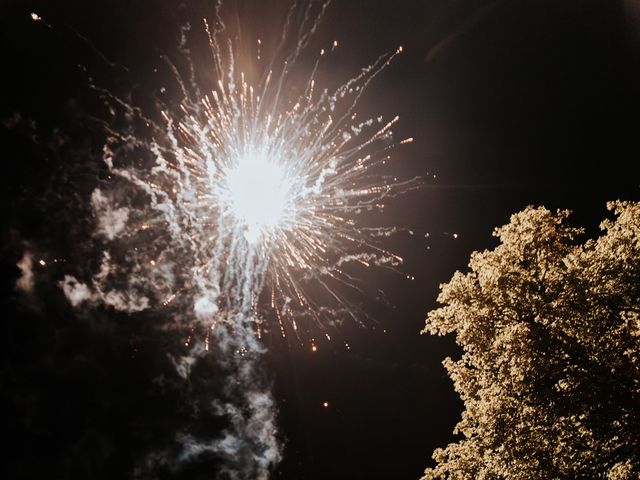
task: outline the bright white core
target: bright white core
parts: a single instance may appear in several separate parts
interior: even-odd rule
[[[246,227],[245,238],[251,243],[261,239],[263,235],[273,233],[281,224],[288,206],[291,183],[288,179],[284,168],[280,163],[262,154],[250,154],[242,157],[230,167],[226,174],[227,185],[230,195],[231,211],[237,222]]]

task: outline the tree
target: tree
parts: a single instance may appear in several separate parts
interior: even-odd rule
[[[575,241],[583,232],[566,224],[569,212],[530,207],[512,216],[509,224],[494,231],[501,243],[494,250],[472,253],[467,274],[456,272],[449,283],[442,285],[438,301],[443,306],[429,313],[423,333],[444,335],[452,332],[464,352],[458,361],[448,358],[443,362],[466,407],[454,432],[461,435],[460,440],[434,452],[436,467],[427,469],[422,480],[445,479],[597,479],[618,480],[640,478],[640,202],[612,202],[607,205],[616,215],[615,220],[605,220],[601,225],[605,235],[580,245]]]

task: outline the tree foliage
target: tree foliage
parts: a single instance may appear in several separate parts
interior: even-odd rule
[[[576,478],[618,480],[640,478],[640,203],[614,202],[607,205],[617,218],[601,223],[605,234],[599,238],[576,244],[582,230],[566,225],[569,212],[530,207],[512,216],[510,223],[494,231],[501,244],[493,250],[472,253],[467,274],[456,272],[450,282],[441,286],[440,307],[429,313],[423,333],[444,335],[452,332],[464,352],[459,360],[445,359],[444,364],[466,407],[454,432],[461,435],[460,440],[434,452],[435,467],[426,470],[423,480],[520,479],[524,480]]]

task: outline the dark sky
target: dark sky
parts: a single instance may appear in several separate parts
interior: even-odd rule
[[[400,114],[397,138],[414,137],[416,142],[396,151],[394,161],[399,175],[424,174],[428,185],[389,204],[387,212],[392,223],[415,230],[416,236],[393,240],[390,246],[406,258],[405,270],[417,280],[371,276],[370,281],[381,282],[395,308],[370,307],[375,320],[368,329],[346,324],[338,335],[352,347],[318,338],[318,352],[311,352],[309,345],[268,337],[267,369],[273,382],[285,445],[284,459],[273,477],[285,479],[418,479],[435,448],[449,443],[462,407],[440,362],[457,351],[451,339],[419,336],[426,312],[434,307],[439,285],[466,266],[470,252],[495,246],[490,231],[529,204],[573,209],[575,222],[595,234],[607,200],[640,198],[640,8],[614,0],[467,1],[457,0],[388,1],[336,0],[317,34],[321,38],[338,38],[341,48],[334,69],[352,74],[383,52],[403,45],[405,52],[370,87],[367,106],[386,115]],[[72,172],[83,162],[98,162],[89,155],[100,134],[80,119],[98,107],[79,63],[100,83],[115,89],[144,88],[160,53],[174,48],[178,25],[211,12],[211,2],[187,2],[181,9],[171,0],[26,2],[5,0],[0,6],[1,65],[0,156],[2,163],[2,365],[0,369],[0,410],[3,438],[11,443],[0,466],[1,478],[125,478],[137,454],[172,430],[175,398],[149,398],[144,387],[152,373],[170,368],[158,353],[169,338],[146,336],[144,318],[130,319],[101,310],[90,325],[75,317],[56,285],[55,274],[37,271],[36,298],[25,299],[15,291],[16,265],[24,250],[74,253],[70,240],[88,228],[81,218],[72,223],[64,214],[65,202],[80,199],[94,188],[90,178],[80,186]],[[240,10],[253,29],[268,28],[270,3],[246,2]],[[61,133],[72,139],[59,157],[56,141]],[[205,478],[206,466],[183,473],[184,478]],[[54,28],[30,20],[33,10]],[[107,67],[101,55],[128,68]],[[76,150],[83,157],[61,166]],[[131,344],[149,353],[131,356]]]

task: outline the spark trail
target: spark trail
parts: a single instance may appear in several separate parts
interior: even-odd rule
[[[288,13],[278,47],[267,57],[259,40],[255,46],[253,75],[246,74],[237,66],[248,61],[240,57],[222,19],[220,2],[213,22],[204,21],[215,70],[215,83],[205,95],[171,65],[184,96],[177,107],[161,106],[161,121],[156,121],[108,91],[100,90],[114,111],[121,111],[143,122],[146,131],[119,130],[105,123],[108,135],[103,154],[112,182],[94,191],[92,199],[99,237],[128,248],[105,248],[101,267],[88,286],[69,276],[61,283],[71,303],[102,302],[121,310],[170,309],[191,332],[185,341],[186,353],[174,361],[183,378],[190,378],[193,364],[214,350],[228,376],[222,399],[210,403],[209,408],[228,419],[226,429],[216,438],[203,439],[184,431],[175,435],[179,453],[157,452],[149,456],[139,475],[160,464],[180,465],[208,452],[224,460],[223,473],[233,479],[266,479],[271,468],[280,460],[281,448],[276,436],[275,405],[259,361],[264,350],[259,337],[272,318],[283,335],[297,334],[300,318],[321,324],[326,316],[346,315],[361,321],[344,291],[359,290],[359,284],[346,267],[350,263],[396,269],[403,259],[382,247],[380,242],[396,230],[366,224],[367,212],[384,209],[385,200],[420,185],[418,179],[399,181],[384,174],[393,148],[412,139],[393,143],[392,129],[398,118],[360,118],[357,108],[367,85],[402,51],[401,47],[380,57],[354,77],[332,90],[318,86],[316,79],[326,57],[339,46],[334,41],[319,53],[311,68],[299,61],[310,49],[311,40],[330,2],[294,3]]]

